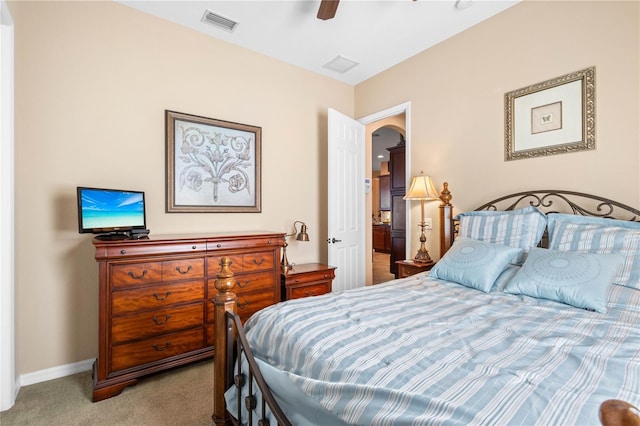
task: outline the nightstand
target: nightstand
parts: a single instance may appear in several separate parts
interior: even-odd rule
[[[414,275],[421,272],[428,271],[435,265],[435,262],[423,263],[416,262],[412,260],[399,260],[401,261],[396,261],[398,274],[398,278],[403,278],[409,276]]]
[[[286,272],[281,272],[281,297],[283,301],[305,297],[321,295],[332,291],[332,281],[335,276],[335,267],[324,264],[316,263],[309,263],[307,264],[298,264],[294,266]]]

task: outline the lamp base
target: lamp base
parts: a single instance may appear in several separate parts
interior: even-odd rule
[[[433,263],[433,261],[430,256],[428,252],[424,246],[421,246],[413,260],[417,263]]]
[[[420,247],[415,257],[414,258],[414,262],[421,263],[432,263],[433,261],[430,256],[425,246],[426,236],[424,232],[426,225],[423,219],[418,226],[421,228]]]
[[[286,252],[286,247],[287,249],[288,244],[285,239],[285,242],[283,246],[283,251],[281,265],[281,272],[286,273],[291,269],[292,269],[293,265],[289,263]]]

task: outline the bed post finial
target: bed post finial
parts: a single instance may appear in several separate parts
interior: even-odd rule
[[[443,203],[443,205],[450,205],[450,201],[452,198],[451,194],[448,188],[448,182],[444,182],[443,185],[443,189],[440,195],[440,198]]]
[[[439,207],[440,211],[440,257],[442,257],[451,246],[453,239],[453,228],[452,211],[453,207],[450,202],[452,198],[451,194],[448,188],[448,182],[443,182],[443,189],[440,195],[440,198],[442,202]]]
[[[214,304],[214,328],[215,332],[214,355],[214,410],[212,418],[216,425],[222,425],[226,424],[226,408],[224,394],[230,385],[228,377],[227,366],[229,362],[227,358],[230,354],[227,338],[227,328],[226,311],[236,312],[236,304],[237,296],[231,291],[235,285],[234,273],[230,270],[231,262],[229,258],[225,256],[220,261],[221,270],[218,272],[215,287],[219,292],[212,301]]]

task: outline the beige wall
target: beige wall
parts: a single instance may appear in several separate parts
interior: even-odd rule
[[[639,95],[640,65],[639,2],[590,1],[578,2],[526,1],[356,86],[356,117],[365,116],[388,106],[410,100],[412,112],[411,128],[412,170],[423,170],[432,176],[437,187],[448,180],[453,197],[452,202],[458,211],[471,209],[495,197],[520,190],[557,188],[600,194],[638,207],[640,199],[640,121]],[[504,162],[504,93],[584,68],[596,65],[596,150],[584,152]],[[433,230],[427,237],[430,254],[438,254],[438,234]],[[429,203],[426,215],[437,218],[437,203]],[[419,222],[419,209],[412,209],[412,224]]]
[[[95,357],[97,349],[97,271],[89,236],[76,233],[75,186],[82,185],[146,190],[149,225],[153,233],[261,229],[288,232],[294,219],[307,222],[312,242],[303,246],[291,241],[288,258],[295,262],[326,260],[326,109],[331,106],[348,115],[362,117],[411,101],[411,169],[431,174],[437,186],[448,179],[457,210],[469,209],[491,197],[522,189],[554,187],[604,194],[636,206],[640,198],[639,15],[638,2],[524,2],[355,87],[339,83],[160,20],[112,2],[8,2],[16,25],[16,307],[17,373],[22,374]],[[164,109],[261,126],[263,130],[262,177],[262,214],[164,214]],[[596,65],[597,151],[510,162],[503,162],[503,97],[506,92],[592,65]],[[427,236],[430,254],[437,255],[437,232]],[[419,208],[412,206],[412,230],[419,220]],[[431,203],[427,214],[437,219],[437,203]]]
[[[16,306],[17,374],[22,374],[95,357],[97,353],[97,270],[89,235],[77,234],[75,187],[79,185],[146,190],[147,222],[152,234],[254,230],[291,231],[294,219],[306,221],[312,241],[303,245],[292,241],[287,255],[292,262],[326,261],[326,140],[326,111],[329,106],[353,117],[354,88],[144,14],[113,2],[8,2],[15,22],[16,60]],[[164,109],[262,126],[262,214],[165,214],[165,160]]]

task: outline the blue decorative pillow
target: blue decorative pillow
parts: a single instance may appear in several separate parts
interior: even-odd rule
[[[454,282],[486,292],[490,291],[497,278],[509,263],[522,249],[461,237],[457,237],[451,247],[430,271],[430,276],[437,278]]]
[[[614,283],[634,288],[640,289],[640,222],[635,222],[583,216],[562,214],[549,214],[549,249],[586,253],[617,254],[624,256],[624,263],[614,279]]]
[[[460,221],[458,236],[515,247],[523,249],[510,263],[519,264],[523,263],[530,248],[537,246],[543,235],[546,225],[546,215],[533,206],[511,211],[472,211],[459,214],[456,218]]]
[[[616,254],[598,254],[578,253],[538,248],[532,248],[526,261],[518,272],[505,287],[504,292],[514,294],[519,294],[556,301],[577,307],[606,313],[607,292],[619,267],[623,261],[623,257]]]

